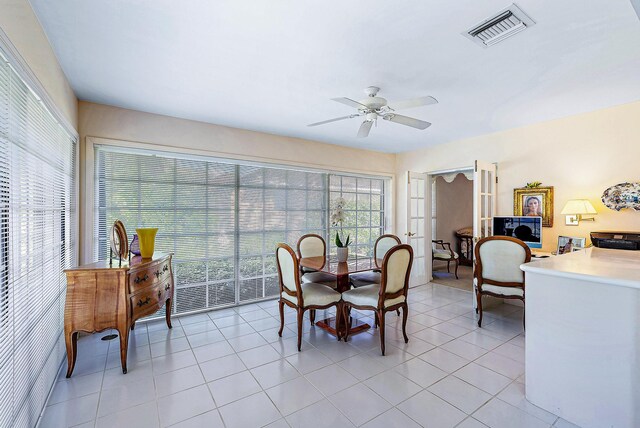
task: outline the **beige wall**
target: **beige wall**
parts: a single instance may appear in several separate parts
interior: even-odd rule
[[[452,182],[448,183],[441,177],[437,177],[436,182],[436,237],[452,244],[452,249],[456,249],[456,242],[455,231],[462,228],[472,226],[473,214],[473,182],[465,177],[464,174],[458,174]]]
[[[81,259],[88,261],[93,227],[87,221],[86,212],[90,212],[93,195],[91,183],[92,161],[87,158],[87,137],[95,141],[118,140],[127,145],[144,146],[151,145],[177,151],[185,151],[226,158],[302,166],[312,168],[392,176],[395,172],[395,155],[340,146],[199,122],[85,102],[79,102],[80,161],[81,193],[83,197],[80,219],[82,235]]]
[[[605,207],[600,199],[603,190],[612,185],[627,181],[640,181],[640,168],[637,161],[640,157],[640,101],[630,104],[477,137],[457,141],[417,151],[398,154],[396,168],[397,178],[396,231],[401,234],[406,231],[406,204],[402,203],[406,196],[406,190],[403,178],[407,171],[426,172],[473,165],[475,159],[498,163],[498,215],[511,215],[513,211],[513,189],[535,180],[555,187],[554,227],[543,229],[543,246],[546,251],[555,250],[558,235],[587,236],[591,230],[630,230],[640,231],[640,212],[625,211],[615,212]],[[595,222],[583,222],[578,226],[564,226],[564,217],[560,213],[567,199],[588,198],[599,212]]]
[[[57,108],[73,128],[77,130],[77,100],[62,70],[43,30],[28,0],[3,0],[0,12],[0,27],[9,39],[31,71],[43,87]]]

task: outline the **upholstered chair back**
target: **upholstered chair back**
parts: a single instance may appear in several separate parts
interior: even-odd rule
[[[378,267],[381,267],[378,261],[379,259],[382,260],[386,254],[392,247],[401,243],[400,239],[394,235],[387,234],[379,237],[376,241],[374,250],[375,256],[375,262]]]
[[[324,239],[320,235],[312,234],[307,234],[300,238],[297,245],[298,255],[300,258],[325,256],[326,250],[326,245]]]
[[[297,292],[297,284],[300,280],[296,277],[299,275],[297,260],[293,251],[287,244],[279,244],[276,251],[276,258],[282,286],[293,292]]]
[[[526,244],[513,238],[505,239],[502,237],[490,237],[479,241],[477,245],[478,266],[478,270],[477,274],[485,280],[508,283],[524,283],[524,272],[520,269],[520,265],[528,261],[527,252]]]
[[[393,247],[388,250],[383,261],[382,272],[382,283],[384,283],[384,293],[389,294],[396,293],[402,290],[408,283],[413,257],[412,247],[406,244],[401,244]]]

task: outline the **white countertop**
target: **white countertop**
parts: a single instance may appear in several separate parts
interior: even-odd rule
[[[636,288],[640,289],[640,251],[605,249],[592,247],[584,250],[558,256],[541,259],[534,259],[529,263],[521,265],[521,269],[526,272],[536,273],[583,280],[593,282],[603,282],[614,285]]]

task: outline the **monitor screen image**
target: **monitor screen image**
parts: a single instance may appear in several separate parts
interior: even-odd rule
[[[507,236],[517,238],[525,242],[531,248],[542,248],[542,217],[523,216],[493,217],[493,236]]]

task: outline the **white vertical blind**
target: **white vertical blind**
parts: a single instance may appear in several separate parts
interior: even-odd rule
[[[328,215],[329,181],[346,184],[335,189],[353,202],[348,214],[353,216],[355,238],[358,251],[372,255],[373,243],[383,230],[384,212],[384,179],[359,178],[292,169],[224,163],[209,158],[108,146],[96,146],[94,259],[103,260],[109,257],[108,230],[116,219],[122,220],[131,239],[136,227],[159,227],[155,245],[159,251],[174,252],[176,293],[172,309],[173,313],[185,313],[277,296],[278,292],[275,247],[278,242],[285,242],[294,247],[299,237],[307,233],[316,233],[328,239]]]
[[[63,335],[63,318],[66,281],[63,270],[76,264],[76,236],[75,193],[76,185],[75,164],[76,142],[61,126],[4,57],[0,56],[0,314],[0,426],[34,426],[57,374],[58,367],[65,354]]]

